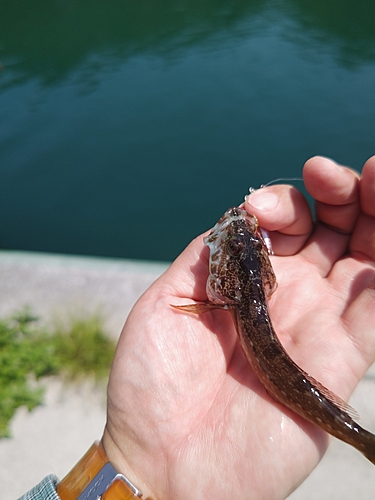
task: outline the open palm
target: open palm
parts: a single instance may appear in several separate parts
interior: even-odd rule
[[[207,300],[205,288],[208,273],[208,251],[201,236],[194,240],[171,266],[138,301],[128,318],[120,339],[110,379],[108,401],[108,419],[103,442],[111,462],[147,494],[156,499],[284,499],[309,474],[326,450],[328,439],[326,434],[271,399],[248,364],[241,350],[230,314],[224,311],[213,311],[199,316],[175,311],[170,305]],[[307,204],[300,194],[289,186],[275,186],[260,190],[249,197],[245,204],[246,209],[257,216],[263,228],[270,230],[275,254],[272,260],[279,286],[270,302],[271,317],[278,336],[291,357],[306,371],[346,400],[375,357],[375,332],[372,326],[375,309],[375,207],[371,207],[375,194],[375,158],[368,161],[364,168],[362,178],[348,169],[339,168],[327,159],[314,158],[305,165],[304,176],[307,189],[316,200],[317,223],[313,224]]]

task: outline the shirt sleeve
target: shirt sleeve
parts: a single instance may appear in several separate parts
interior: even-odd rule
[[[49,475],[42,480],[38,485],[33,488],[28,492],[19,498],[19,500],[61,500],[56,491],[56,487],[59,481],[55,475]]]

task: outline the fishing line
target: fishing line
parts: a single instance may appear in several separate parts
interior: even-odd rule
[[[254,192],[258,189],[259,189],[270,186],[270,185],[275,184],[281,182],[288,181],[292,181],[303,182],[303,178],[301,177],[279,177],[279,178],[272,180],[265,184],[261,184],[258,188],[249,187],[249,192],[250,194]]]

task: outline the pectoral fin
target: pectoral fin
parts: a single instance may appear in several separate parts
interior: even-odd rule
[[[196,314],[200,314],[211,311],[217,309],[228,309],[228,305],[224,304],[216,304],[209,302],[199,302],[186,305],[177,305],[169,304],[174,308],[181,311]]]

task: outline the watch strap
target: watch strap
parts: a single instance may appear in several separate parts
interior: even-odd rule
[[[124,476],[117,472],[107,458],[104,450],[99,442],[95,442],[84,456],[68,474],[57,486],[57,492],[62,500],[130,500],[142,497],[141,492]]]

